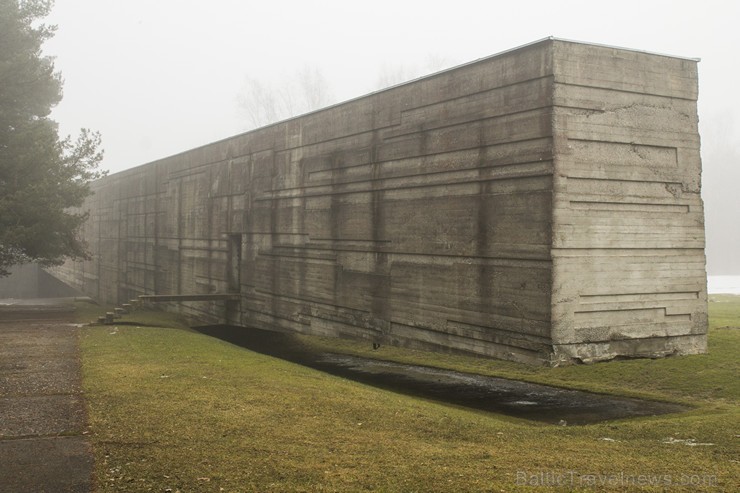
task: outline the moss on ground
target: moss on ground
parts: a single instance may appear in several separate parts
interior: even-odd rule
[[[737,355],[740,343],[740,296],[710,302],[710,354],[654,360],[636,360],[559,368],[534,368],[512,363],[389,348],[376,351],[352,341],[303,337],[299,341],[316,348],[625,395],[640,395],[688,403],[696,407],[685,413],[574,427],[560,427],[458,408],[373,388],[260,354],[185,329],[162,312],[137,312],[134,317],[141,325],[90,326],[82,336],[84,385],[89,408],[90,432],[96,463],[98,491],[242,492],[247,491],[523,491],[537,485],[536,491],[635,491],[693,490],[734,491],[740,486],[740,422]],[[145,325],[173,325],[181,328],[154,328]]]

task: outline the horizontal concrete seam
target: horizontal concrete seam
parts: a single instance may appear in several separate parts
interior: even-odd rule
[[[704,251],[704,247],[629,247],[625,246],[615,247],[593,246],[595,247],[552,247],[552,250],[558,250],[563,251],[574,250],[578,251],[583,250],[600,250],[598,251],[607,250],[611,251],[618,250],[627,250],[631,251],[638,250],[643,250],[647,251],[654,250],[689,250]]]
[[[515,261],[538,262],[551,262],[550,257],[541,259],[535,258],[503,256],[499,257],[495,256],[478,256],[433,253],[415,252],[406,252],[386,250],[379,252],[372,250],[351,249],[339,247],[325,248],[296,246],[293,248],[298,248],[313,249],[331,251],[342,251],[366,253],[384,253],[389,255],[412,256],[430,256],[446,258],[459,258],[461,262],[468,260],[494,260]],[[548,246],[543,244],[544,247]]]
[[[568,202],[572,205],[575,204],[598,204],[616,206],[623,206],[621,207],[615,207],[615,209],[603,209],[607,212],[615,210],[625,212],[630,212],[625,206],[633,206],[644,207],[650,210],[640,209],[633,212],[647,213],[682,213],[686,214],[690,212],[690,204],[661,204],[641,202],[618,202],[614,201],[586,200],[572,200]],[[586,209],[590,211],[595,209]]]
[[[391,324],[406,327],[423,332],[431,332],[437,334],[449,335],[451,337],[456,337],[462,339],[481,340],[455,334],[449,334],[434,329],[434,328],[425,326],[425,327],[410,325],[400,322],[393,322],[392,320]],[[502,342],[493,342],[492,344],[509,348],[516,351],[536,353],[540,352],[540,351]],[[546,340],[548,341],[543,344],[541,349],[546,350],[550,348],[551,343],[549,339]],[[425,342],[440,347],[444,347],[448,348],[449,346],[434,342],[424,341]],[[394,337],[393,327],[391,327],[390,337]],[[539,344],[535,341],[530,341],[534,344]]]
[[[308,255],[299,255],[297,254],[291,255],[284,253],[264,252],[260,252],[259,255],[265,257],[286,258],[291,258],[304,260],[308,261],[310,260],[312,264],[323,263],[331,265],[337,265],[337,258],[327,258],[317,257]]]
[[[548,73],[540,76],[523,79],[510,83],[492,87],[478,91],[467,93],[458,97],[421,105],[406,109],[401,110],[401,116],[405,113],[411,112],[419,109],[423,109],[448,103],[466,99],[491,92],[537,81],[548,79],[554,79],[554,73]]]
[[[485,118],[477,119],[446,126],[437,127],[426,129],[417,129],[416,131],[395,135],[383,141],[392,143],[395,140],[401,137],[445,129],[477,122],[481,122],[539,110],[548,109],[551,111],[552,105],[548,105],[526,110]],[[254,152],[250,151],[243,154],[239,154],[229,157],[210,162],[196,167],[178,171],[169,175],[167,181],[178,180],[189,177],[195,174],[202,174],[211,170],[195,171],[197,168],[206,167],[227,163],[231,160],[252,156]],[[498,143],[490,144],[490,146],[501,145],[520,142],[525,142],[531,140],[539,140],[545,138],[551,138],[551,134],[544,137],[538,137],[526,139],[514,140]],[[318,144],[308,144],[274,151],[276,155],[303,147],[310,147]],[[455,151],[478,149],[479,146],[457,148]],[[429,154],[417,154],[413,158],[436,155],[440,153],[431,153]],[[363,135],[371,132],[361,132],[351,136]],[[331,139],[319,143],[322,145],[333,140]],[[100,180],[105,180],[111,177],[105,177]],[[384,128],[392,128],[390,127],[381,127]]]
[[[304,301],[334,309],[338,308],[350,312],[355,312],[362,315],[368,316],[372,315],[370,311],[346,306],[338,304],[328,303],[324,300],[308,297],[298,297],[285,294],[277,294],[262,290],[255,289],[255,293],[274,298],[282,298],[299,301]],[[272,312],[262,312],[253,308],[247,307],[243,309],[272,316]],[[286,318],[286,320],[292,320],[287,318]],[[246,297],[248,300],[250,297]]]
[[[481,146],[472,146],[470,147],[463,147],[447,152],[424,154],[418,154],[411,157],[368,162],[362,164],[338,168],[335,169],[352,169],[352,168],[386,163],[403,161],[409,159],[415,159],[432,156],[440,156],[463,151],[478,150]],[[500,146],[516,144],[526,142],[542,140],[552,140],[552,135],[514,140],[487,145],[486,148],[492,148]],[[149,194],[128,196],[114,199],[114,203],[132,199],[148,198],[166,194],[166,191],[159,190]],[[231,160],[251,156],[253,153],[246,153],[231,158],[227,158],[213,162],[203,166],[226,163]],[[103,186],[104,181],[108,181],[117,175],[110,175],[99,180],[93,183],[93,189],[96,185]],[[189,170],[180,170],[179,172],[186,173],[181,177],[173,177],[173,181],[190,176]],[[224,196],[236,196],[243,195],[243,193],[236,193],[232,194],[224,194]],[[325,168],[316,172],[333,170],[335,168]],[[207,172],[205,170],[196,174],[201,174]],[[114,208],[105,208],[111,212]],[[108,185],[115,183],[115,180],[111,183],[104,183]],[[510,163],[512,165],[521,163]],[[528,164],[527,161],[521,164]],[[484,121],[482,120],[473,120],[476,121]]]
[[[544,164],[551,163],[552,159],[544,159],[536,161],[526,161],[485,166],[479,166],[449,170],[441,170],[422,173],[398,175],[375,178],[370,178],[320,184],[306,185],[304,186],[269,190],[264,193],[275,193],[314,188],[332,187],[362,183],[371,183],[382,182],[392,180],[400,180],[410,178],[418,178],[428,176],[437,176],[447,174],[461,174],[472,171],[489,170],[510,166],[514,167],[535,164]],[[363,166],[371,166],[375,164],[383,164],[381,162],[367,164]],[[495,178],[504,179],[509,178],[508,176],[495,177]],[[399,162],[397,161],[384,161],[387,162]],[[510,177],[515,178],[520,175],[515,176]],[[323,172],[329,170],[320,170]],[[526,173],[521,174],[526,176]],[[341,171],[339,169],[334,171]],[[454,184],[455,182],[449,182]]]
[[[626,90],[628,89],[623,89],[601,86],[578,84],[558,80],[556,74],[554,84],[559,85],[590,89],[609,91],[644,96],[669,99],[676,99],[684,101],[696,102],[698,98],[693,98],[681,97],[673,95],[669,95],[645,92]],[[556,100],[559,98],[556,95]],[[556,108],[557,104],[555,104]]]
[[[699,293],[695,291],[651,291],[649,292],[632,292],[615,294],[605,293],[607,294],[594,293],[584,294],[580,294],[581,298],[595,297],[608,296],[645,296],[649,295],[653,296],[658,295],[674,294],[681,295],[688,294],[697,297]]]
[[[418,154],[413,156],[364,162],[360,164],[346,166],[322,168],[308,172],[308,175],[319,173],[352,171],[361,168],[371,167],[376,165],[395,164],[403,163],[407,161],[423,161],[429,158],[433,158],[454,157],[454,155],[468,152],[475,152],[486,151],[496,149],[501,147],[510,146],[525,142],[542,141],[548,141],[548,152],[552,157],[552,137],[546,136],[544,137],[537,137],[482,146],[472,147],[464,147],[445,152],[439,152],[428,154]],[[490,165],[486,167],[507,166],[511,166],[521,164],[526,164],[540,161],[523,160],[523,161],[504,162],[500,164]],[[418,176],[437,173],[433,171],[417,175],[398,175],[398,177],[409,176]],[[470,170],[482,168],[475,166],[468,168],[461,168],[458,170]],[[392,178],[397,177],[392,175],[387,178]]]
[[[541,341],[531,341],[534,342],[539,342],[550,343],[552,338],[532,333],[528,332],[521,332],[503,328],[494,326],[477,326],[483,331],[488,330],[496,332],[500,332],[517,336],[515,339],[529,340],[529,338],[538,339]],[[447,319],[447,322],[453,323],[457,323],[470,326],[475,325],[468,322],[459,321],[451,319]],[[543,321],[536,319],[524,319],[528,321],[542,322],[546,324],[550,321]],[[517,320],[519,318],[511,317],[507,317]]]
[[[570,181],[578,180],[583,181],[594,181],[615,182],[638,183],[649,183],[660,184],[679,185],[683,185],[683,182],[660,180],[637,179],[621,178],[613,178],[591,177],[583,177],[571,176],[563,175]]]
[[[676,151],[678,148],[674,146],[670,146],[651,144],[643,144],[635,142],[615,141],[617,140],[611,141],[608,140],[594,139],[572,138],[566,137],[568,142],[581,142],[589,144],[595,143],[598,144],[621,144],[627,146],[638,146],[659,148]]]
[[[597,108],[585,107],[569,105],[558,105],[554,104],[549,106],[552,108],[577,110],[585,112],[589,112],[591,114],[601,114],[609,112],[603,109]],[[590,114],[586,116],[591,116]]]
[[[544,105],[504,114],[455,123],[455,124],[419,129],[410,132],[394,135],[386,140],[390,141],[399,137],[446,129],[477,122],[482,122],[497,119],[538,111],[545,109],[552,111],[552,105]],[[291,151],[300,148],[307,148],[354,137],[374,133],[379,133],[385,130],[401,126],[400,123],[375,128],[324,140],[320,142],[303,144],[299,145],[282,147],[273,151],[275,155]],[[262,151],[249,150],[249,152],[232,155],[228,157],[212,161],[189,168],[178,170],[174,173],[170,174],[170,178],[179,179],[181,174],[184,177],[194,174],[201,174],[211,170],[196,171],[200,168],[203,168],[218,164],[225,163],[231,160],[251,156]]]
[[[591,310],[574,310],[574,314],[593,314],[606,313],[621,312],[619,313],[628,312],[649,312],[657,310],[662,310],[665,316],[671,316],[666,313],[667,310],[665,306],[652,306],[653,307],[617,308],[610,308]],[[614,324],[617,325],[632,325],[628,322],[624,322],[626,323]],[[666,301],[664,300],[658,300],[655,302],[663,303]],[[679,313],[682,315],[686,313]]]
[[[232,160],[248,157],[264,152],[272,152],[273,156],[292,151],[299,148],[316,146],[364,135],[399,126],[398,122],[397,124],[382,126],[349,134],[344,134],[340,136],[323,140],[319,142],[276,148],[271,147],[263,149],[249,149],[247,152],[235,154],[219,159],[199,164],[189,168],[181,169],[169,174],[165,181],[184,178],[188,177],[194,174],[202,174],[211,171],[211,166],[222,164],[226,164]],[[208,147],[222,141],[218,141],[214,143],[208,144],[202,147]],[[229,138],[223,140],[225,141],[240,137],[239,135]],[[163,159],[168,159],[180,155],[177,154]],[[259,127],[256,131],[268,127]],[[181,153],[181,155],[192,151],[192,150]],[[146,166],[154,163],[149,163],[141,166]],[[109,175],[114,178],[117,174]],[[201,170],[199,168],[209,168]]]
[[[284,197],[259,197],[254,199],[254,201],[269,201],[299,199],[335,195],[341,195],[363,193],[374,193],[399,190],[441,187],[445,186],[481,183],[496,181],[513,180],[537,177],[549,177],[553,175],[552,171],[547,173],[538,172],[532,173],[523,173],[517,176],[511,176],[493,177],[476,180],[466,180],[450,183],[441,183],[410,185],[389,187],[380,189],[376,189],[346,190],[331,191],[324,193],[306,194]],[[553,190],[550,188],[539,189],[515,192],[518,194],[532,193]],[[499,194],[493,193],[483,195],[503,195],[512,194],[513,192]]]
[[[383,243],[391,243],[391,240],[367,239],[362,239],[340,238],[320,238],[310,238],[310,241],[328,241],[351,242],[362,242]]]
[[[410,135],[422,134],[430,132],[436,132],[442,130],[468,125],[481,122],[489,122],[493,120],[507,119],[513,116],[517,116],[529,113],[535,113],[540,112],[549,113],[553,112],[553,104],[546,104],[544,105],[531,107],[526,109],[503,114],[457,122],[451,124],[432,127],[414,128],[407,132],[401,133],[386,137],[383,142],[391,142]],[[550,137],[552,134],[548,134]]]

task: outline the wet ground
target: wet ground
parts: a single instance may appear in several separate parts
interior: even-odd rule
[[[0,322],[7,323],[18,321],[29,322],[39,320],[51,320],[68,321],[72,320],[75,309],[74,304],[74,298],[52,298],[30,299],[0,299]]]
[[[581,425],[633,417],[658,415],[686,411],[686,407],[674,404],[598,394],[498,378],[332,353],[316,353],[308,350],[288,334],[226,326],[198,327],[200,332],[260,353],[270,355],[352,380],[392,391],[465,407],[553,424]]]
[[[0,493],[35,492],[86,492],[91,490],[92,459],[88,442],[83,434],[86,424],[86,419],[81,384],[80,360],[78,338],[79,327],[73,323],[73,306],[70,300],[0,300]]]

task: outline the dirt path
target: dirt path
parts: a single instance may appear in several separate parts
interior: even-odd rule
[[[92,458],[88,441],[85,437],[86,417],[81,385],[79,342],[79,328],[74,326],[70,306],[59,303],[12,303],[0,299],[0,493],[36,493],[89,492],[92,488]]]

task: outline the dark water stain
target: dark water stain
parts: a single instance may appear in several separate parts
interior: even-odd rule
[[[227,326],[196,327],[199,332],[260,353],[296,363],[334,375],[395,392],[465,407],[553,424],[582,425],[624,418],[659,415],[684,411],[689,408],[677,404],[598,394],[507,379],[379,360],[349,355],[310,351],[289,334]]]

